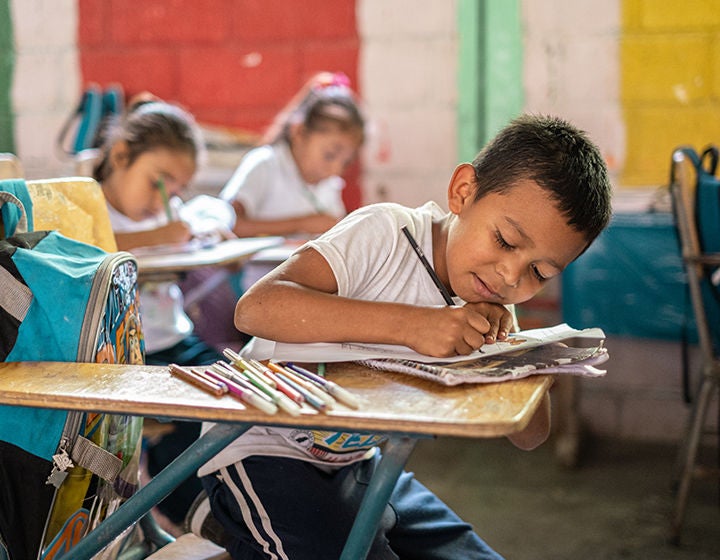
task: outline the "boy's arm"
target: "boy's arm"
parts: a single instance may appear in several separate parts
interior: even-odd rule
[[[253,286],[239,299],[235,312],[235,325],[242,332],[277,341],[297,343],[314,342],[362,342],[406,345],[425,355],[443,357],[467,354],[483,345],[488,331],[509,330],[513,319],[507,311],[491,303],[485,312],[472,307],[428,307],[395,303],[358,300],[338,296],[335,277],[326,260],[314,249],[305,247]],[[485,315],[491,316],[492,327]]]
[[[517,447],[524,450],[531,450],[537,447],[546,441],[550,432],[551,413],[549,392],[544,397],[538,409],[524,430],[515,434],[508,436],[508,439]]]

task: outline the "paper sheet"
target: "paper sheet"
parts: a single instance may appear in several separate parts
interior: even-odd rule
[[[295,344],[276,342],[255,338],[239,352],[244,356],[252,357],[259,360],[270,359],[304,362],[328,362],[353,361],[376,358],[391,358],[412,360],[430,363],[440,362],[449,363],[468,360],[542,345],[552,342],[558,342],[570,339],[588,339],[588,346],[594,341],[604,340],[605,334],[600,328],[593,328],[581,330],[574,329],[564,323],[551,327],[524,331],[513,333],[508,341],[485,345],[479,350],[468,355],[440,358],[431,357],[420,354],[405,346],[378,344],[346,343],[313,343]]]

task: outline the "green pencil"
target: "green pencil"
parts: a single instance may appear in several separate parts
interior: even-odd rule
[[[160,192],[167,217],[169,222],[174,221],[174,217],[171,209],[167,192],[165,185],[164,178],[160,177],[157,182],[157,187]]]

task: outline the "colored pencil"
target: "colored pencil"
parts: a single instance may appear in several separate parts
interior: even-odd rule
[[[169,364],[168,367],[171,373],[187,382],[216,396],[221,396],[228,391],[227,385],[210,380],[176,364]]]
[[[358,409],[361,406],[357,398],[351,393],[336,383],[318,375],[313,373],[308,370],[297,365],[291,362],[286,362],[285,365],[301,375],[302,375],[324,387],[331,395],[352,408]]]
[[[209,369],[206,373],[220,382],[224,382],[227,386],[230,393],[249,405],[253,406],[268,414],[275,414],[279,408],[275,404],[258,397],[258,395],[242,386],[229,379],[224,378],[220,374],[213,370]]]

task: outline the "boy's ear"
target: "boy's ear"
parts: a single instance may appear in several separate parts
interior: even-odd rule
[[[476,190],[476,177],[474,167],[468,163],[464,163],[457,166],[451,178],[448,188],[448,207],[451,212],[458,215],[462,209],[466,204],[474,201]]]

